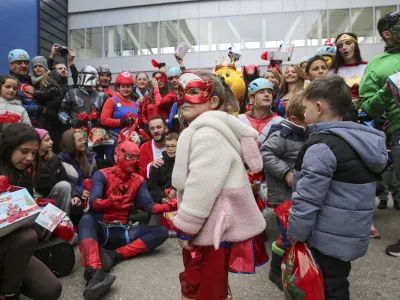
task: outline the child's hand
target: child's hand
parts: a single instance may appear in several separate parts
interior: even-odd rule
[[[192,246],[190,242],[191,241],[183,240],[178,238],[178,242],[180,247],[184,249],[189,250],[189,251],[192,250]]]
[[[289,187],[292,187],[293,174],[290,170],[285,176],[285,180]]]

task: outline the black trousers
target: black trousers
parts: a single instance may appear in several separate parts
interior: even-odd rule
[[[312,252],[323,274],[324,280],[325,296],[325,300],[350,300],[349,283],[347,279],[350,273],[351,267],[351,263],[343,261],[339,259],[325,255],[313,248]]]

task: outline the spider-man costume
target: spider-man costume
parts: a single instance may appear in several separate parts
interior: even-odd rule
[[[79,245],[83,265],[86,269],[84,276],[87,281],[87,286],[84,293],[85,299],[97,299],[109,289],[115,279],[115,275],[103,273],[120,261],[151,251],[163,243],[168,237],[168,230],[161,226],[137,226],[128,224],[128,214],[134,204],[148,213],[156,214],[176,210],[176,202],[169,202],[162,204],[154,203],[149,193],[144,178],[134,172],[138,168],[139,150],[137,145],[129,141],[120,143],[116,151],[117,159],[117,164],[113,167],[100,170],[94,174],[91,185],[89,211],[81,220],[79,224]],[[107,267],[104,261],[104,257],[108,259]],[[100,246],[104,247],[107,250],[101,250]]]

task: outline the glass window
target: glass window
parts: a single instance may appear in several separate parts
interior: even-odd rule
[[[359,43],[373,43],[373,33],[374,29],[373,18],[373,9],[370,7],[366,7],[364,8],[353,8],[351,11],[351,32],[355,33],[358,37]]]
[[[168,53],[174,53],[177,46],[178,46],[179,40],[178,25],[178,21],[176,20],[172,20],[174,21],[164,21],[160,22],[160,52],[165,54]]]
[[[157,22],[147,22],[141,24],[141,41],[140,43],[142,51],[142,54],[147,55],[151,55],[158,54],[158,47],[157,43],[158,39],[158,29],[159,23]]]
[[[217,27],[212,29],[218,31],[217,39],[218,37],[219,50],[226,50],[230,47],[234,47],[240,49],[260,49],[261,33],[261,15],[247,15],[243,16],[231,16],[223,18],[214,19],[214,26]]]
[[[76,58],[77,60],[81,60],[86,58],[85,49],[85,29],[78,29],[76,30],[72,30],[70,31],[69,40],[69,47],[75,50]]]
[[[104,27],[104,47],[105,57],[114,57],[121,56],[121,30],[122,32],[121,25],[117,26],[112,26]]]
[[[182,41],[191,48],[188,52],[195,51],[199,51],[199,20],[197,19],[189,19],[187,20],[179,20],[179,37],[180,41]]]
[[[323,45],[324,41],[328,38],[327,21],[327,11],[306,11],[305,18],[305,29],[307,42],[307,46],[318,46]]]
[[[87,28],[86,31],[86,59],[100,58],[103,57],[103,29],[102,27],[99,27],[95,28]]]
[[[200,19],[200,28],[201,28],[199,36],[199,51],[216,51],[217,49],[218,34],[217,27],[217,19],[207,18],[205,19]]]
[[[329,37],[332,38],[332,42],[336,37],[338,34],[345,32],[349,32],[350,28],[350,18],[349,9],[339,9],[335,10],[329,10],[328,14],[329,22]]]
[[[284,36],[283,29],[283,22],[284,22],[282,13],[275,13],[273,14],[263,14],[262,19],[262,39],[265,43],[264,47],[269,48],[276,48],[280,46],[282,42]]]
[[[283,17],[285,22],[283,23],[284,27],[283,29],[284,31],[283,35],[284,41],[291,41],[296,46],[305,46],[305,27],[304,12],[293,12],[289,13],[284,13]]]
[[[384,16],[389,13],[397,11],[397,6],[393,5],[394,6],[387,6],[375,7],[375,23],[377,24],[380,18]],[[383,41],[377,30],[376,31],[375,42],[378,43],[383,42]]]
[[[124,27],[122,35],[122,43],[123,47],[122,56],[127,56],[140,55],[140,24],[132,24],[128,25],[124,25]]]

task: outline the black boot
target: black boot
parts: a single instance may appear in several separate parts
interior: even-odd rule
[[[386,209],[387,207],[387,200],[380,200],[380,201],[377,207],[379,209]]]
[[[117,264],[122,261],[122,256],[114,250],[109,250],[102,247],[100,247],[100,259],[102,264],[103,270],[103,271],[108,272],[111,268]]]
[[[116,278],[116,276],[106,273],[100,269],[95,269],[92,267],[87,267],[84,273],[84,277],[87,281],[86,287],[83,293],[84,300],[96,300],[98,299],[109,290]]]
[[[271,266],[269,273],[269,280],[273,282],[279,289],[283,291],[282,277],[282,273],[281,266],[283,257],[282,257],[277,254],[273,252],[272,253],[272,257],[270,266]]]

